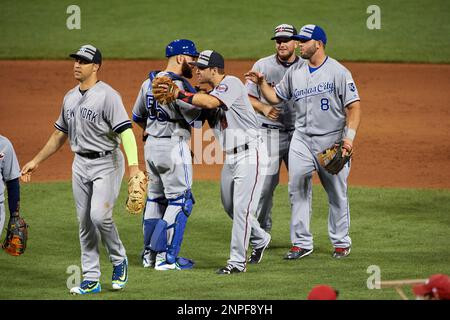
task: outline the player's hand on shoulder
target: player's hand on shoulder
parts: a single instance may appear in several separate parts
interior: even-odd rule
[[[253,70],[250,71],[244,74],[245,79],[253,82],[259,85],[261,85],[263,82],[265,78],[264,74],[261,73]]]

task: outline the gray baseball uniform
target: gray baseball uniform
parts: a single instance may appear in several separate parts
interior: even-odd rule
[[[257,212],[258,221],[263,229],[270,231],[272,227],[272,217],[273,195],[275,189],[279,182],[279,174],[282,160],[288,170],[288,155],[290,142],[294,131],[295,113],[293,101],[284,101],[275,107],[281,111],[278,119],[274,121],[264,116],[263,114],[257,113],[257,117],[261,125],[261,133],[269,154],[269,165],[267,173],[264,179],[264,183]],[[288,68],[296,68],[304,62],[298,56],[295,62],[288,66],[281,64],[277,58],[276,54],[258,60],[251,69],[264,74],[267,82],[274,86],[280,82]],[[249,95],[261,101],[262,103],[269,104],[264,98],[258,86],[253,81],[247,81],[246,85]]]
[[[20,177],[20,169],[18,161],[13,147],[10,141],[5,136],[0,135],[0,198],[0,235],[2,233],[6,218],[4,201],[5,203],[5,183],[12,180],[16,179]]]
[[[329,201],[329,212],[328,227],[330,239],[335,248],[342,248],[351,246],[351,240],[349,235],[350,215],[347,193],[347,179],[350,169],[350,161],[338,175],[332,175],[325,171],[318,163],[317,156],[322,150],[343,138],[346,128],[346,106],[360,99],[351,73],[342,65],[334,59],[327,57],[323,64],[312,73],[307,63],[303,64],[298,69],[289,69],[280,83],[275,87],[276,93],[283,100],[293,99],[296,110],[296,116],[295,131],[291,143],[288,162],[297,164],[289,169],[289,192],[292,205],[291,240],[294,245],[306,249],[313,249],[313,238],[309,228],[310,224],[312,187],[311,181],[313,170],[317,171],[322,184],[327,192]]]
[[[270,235],[261,228],[256,217],[256,212],[263,184],[263,177],[268,163],[267,151],[259,133],[259,124],[254,110],[248,97],[247,89],[239,79],[233,76],[225,76],[218,86],[209,94],[216,97],[224,104],[218,112],[218,117],[214,129],[226,153],[226,157],[221,176],[221,196],[224,209],[233,220],[230,254],[228,264],[242,271],[246,268],[248,246],[250,241],[253,248],[262,248],[270,241]]]
[[[145,130],[148,135],[144,148],[147,171],[149,175],[148,199],[144,214],[143,232],[144,236],[144,250],[149,249],[159,252],[157,260],[166,260],[166,249],[157,250],[158,244],[152,242],[151,237],[155,238],[154,233],[155,228],[164,221],[167,241],[162,247],[169,247],[169,252],[172,243],[177,254],[180,248],[186,220],[177,221],[185,217],[179,215],[182,211],[186,201],[190,201],[193,174],[192,161],[189,144],[191,125],[200,115],[202,109],[178,102],[167,105],[161,105],[154,100],[150,78],[143,82],[133,108],[133,121],[147,124]],[[187,83],[177,79],[175,74],[164,72],[159,72],[154,76],[171,76],[181,90],[187,90]],[[182,226],[175,229],[175,225]],[[176,236],[175,244],[173,240]]]
[[[62,110],[58,119],[55,123],[55,127],[68,135],[71,148],[75,155],[72,167],[72,184],[79,224],[79,234],[81,249],[81,260],[84,280],[99,281],[100,271],[99,242],[103,241],[113,265],[118,265],[126,259],[126,251],[121,241],[113,219],[113,208],[118,196],[125,169],[123,155],[119,148],[120,140],[119,133],[132,126],[119,93],[102,81],[98,81],[93,87],[82,93],[78,86],[70,90],[64,98]]]

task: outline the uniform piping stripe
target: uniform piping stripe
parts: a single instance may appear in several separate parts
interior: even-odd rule
[[[250,212],[250,207],[252,202],[255,189],[258,181],[259,163],[259,152],[257,148],[256,157],[256,168],[255,181],[254,185],[252,189],[250,200],[247,208],[246,219],[245,229],[244,240],[244,244],[248,242],[246,240],[247,238],[247,231],[248,219]],[[248,248],[246,248],[245,253],[245,257],[247,257],[247,252]],[[247,261],[246,259],[244,263],[244,268],[245,268]]]
[[[68,132],[69,131],[65,129],[60,126],[56,123],[54,125],[56,129],[57,129],[61,131],[62,131],[62,132],[67,134]]]
[[[114,127],[111,129],[114,131],[116,131],[116,129],[128,123],[129,124],[131,124],[131,121],[129,120],[125,120],[127,121],[124,121],[118,124]]]
[[[189,186],[189,179],[187,167],[185,160],[181,139],[180,140],[178,144],[179,144],[180,154],[183,162],[183,166],[185,173],[185,181],[187,186]]]

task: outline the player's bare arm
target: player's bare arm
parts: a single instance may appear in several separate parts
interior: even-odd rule
[[[21,171],[21,179],[23,182],[27,182],[31,181],[31,176],[32,172],[36,169],[40,163],[44,161],[60,149],[67,139],[68,135],[63,132],[59,130],[55,130],[50,137],[48,141],[44,147],[40,151],[31,161],[25,164]]]
[[[345,145],[347,144],[352,150],[353,146],[353,142],[360,123],[361,115],[361,110],[360,101],[356,101],[347,106],[347,134],[344,138],[343,140]],[[343,150],[344,157],[347,151],[348,150]]]
[[[265,79],[265,75],[261,73],[252,70],[244,74],[246,80],[247,80],[251,81],[255,83],[259,86],[264,97],[271,105],[276,105],[283,101],[276,95],[275,90]]]
[[[270,105],[262,103],[262,102],[255,98],[251,96],[249,96],[250,101],[254,109],[265,116],[269,119],[274,121],[278,119],[280,112],[280,110]]]

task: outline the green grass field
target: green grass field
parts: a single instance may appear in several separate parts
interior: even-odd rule
[[[181,1],[175,0],[159,1],[151,0],[130,1],[114,0],[110,1],[66,0],[17,1],[0,0],[0,59],[57,59],[64,58],[83,43],[93,43],[102,49],[105,58],[164,58],[164,48],[172,39],[187,38],[194,40],[200,50],[213,49],[222,53],[226,59],[253,59],[273,53],[273,43],[269,40],[275,26],[281,23],[291,23],[298,27],[310,23],[320,24],[325,30],[329,38],[327,52],[338,60],[375,61],[450,62],[450,13],[450,2],[446,0],[402,0],[396,1],[380,0],[375,3],[381,9],[381,30],[369,30],[365,24],[370,15],[366,9],[374,2],[367,0],[355,0],[338,2],[330,0],[318,1],[288,1],[281,4],[273,0],[251,0],[247,1],[231,0],[225,2],[209,1]],[[65,23],[68,18],[67,7],[73,4],[79,5],[81,12],[81,30],[68,30]]]
[[[115,211],[115,221],[127,251],[130,264],[128,285],[123,292],[112,292],[110,280],[112,269],[103,246],[101,263],[103,292],[87,299],[114,299],[209,300],[247,299],[264,300],[304,300],[312,286],[323,283],[331,285],[340,290],[340,299],[401,299],[393,289],[369,290],[366,285],[368,277],[367,268],[373,264],[381,268],[381,280],[391,280],[411,278],[425,278],[434,273],[450,273],[449,231],[450,227],[450,191],[443,190],[379,189],[353,187],[349,190],[351,203],[351,234],[353,242],[352,254],[340,262],[330,257],[332,249],[327,236],[327,206],[325,193],[320,186],[314,186],[313,218],[312,227],[315,237],[315,252],[309,257],[296,261],[286,261],[281,258],[290,247],[289,232],[290,211],[286,185],[279,185],[275,194],[273,240],[260,265],[249,265],[247,273],[229,276],[217,276],[214,271],[225,264],[228,257],[231,228],[231,221],[221,208],[218,182],[195,182],[193,189],[198,202],[189,221],[181,255],[194,259],[197,265],[193,270],[163,272],[145,269],[141,265],[139,256],[142,245],[141,216],[131,216],[123,209],[126,193],[124,184]],[[0,251],[0,299],[86,299],[69,295],[66,285],[68,277],[67,268],[72,265],[80,266],[80,251],[78,237],[78,228],[70,183],[33,183],[22,185],[22,212],[30,226],[30,237],[26,253],[19,257],[12,257]]]

